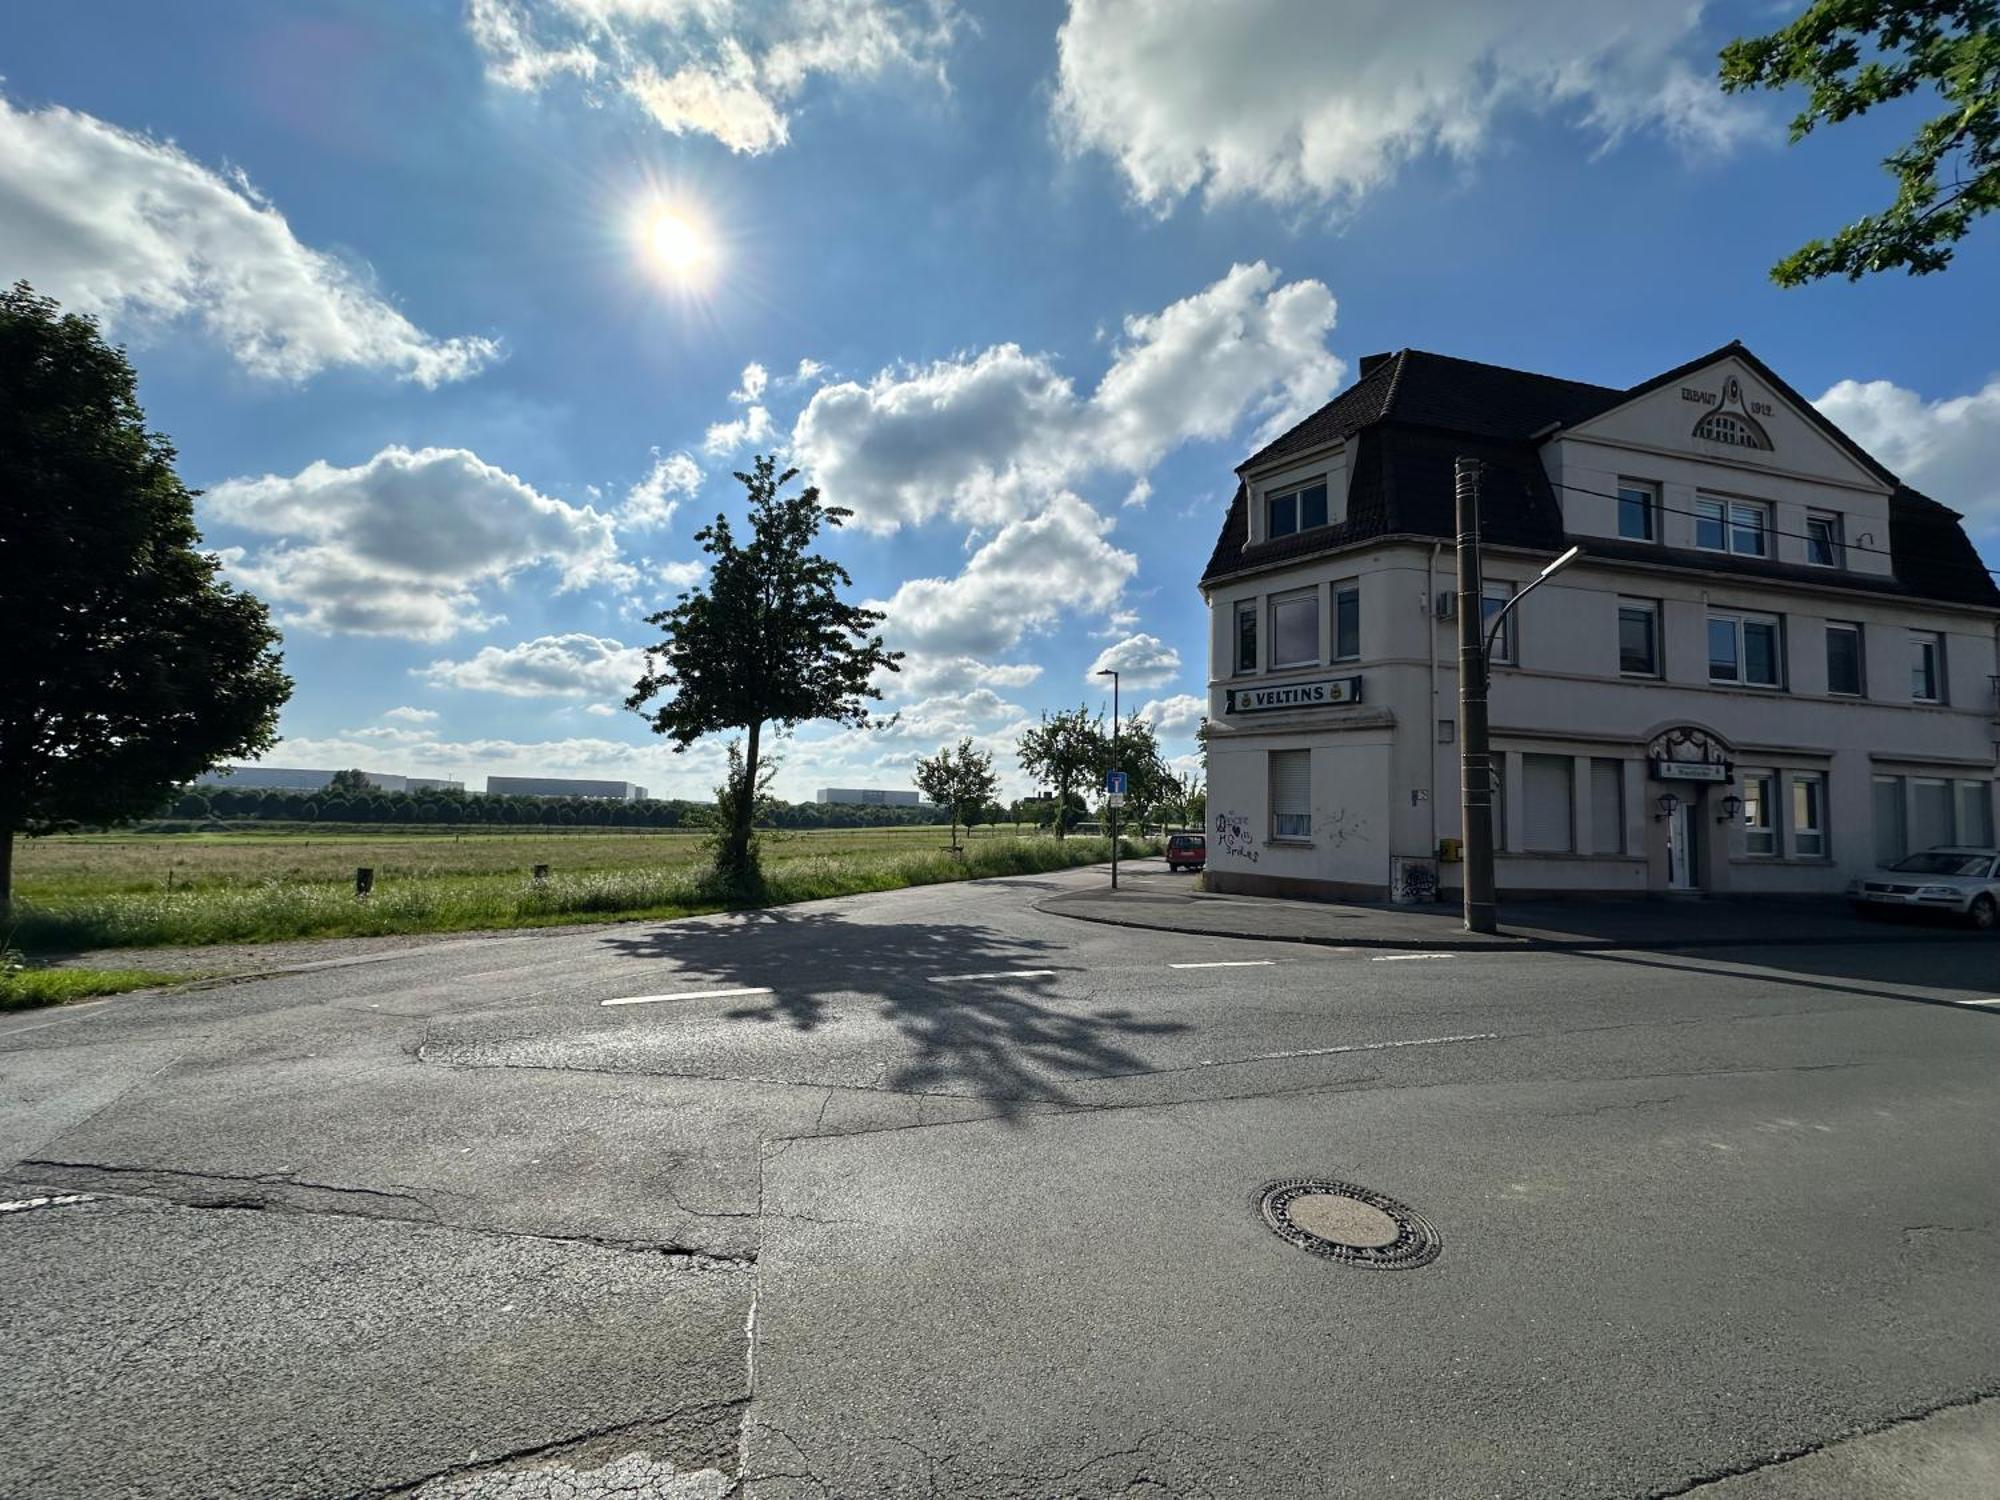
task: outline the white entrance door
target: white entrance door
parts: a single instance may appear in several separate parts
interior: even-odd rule
[[[1668,886],[1669,890],[1690,891],[1698,888],[1695,875],[1696,852],[1694,846],[1695,828],[1694,809],[1690,801],[1682,800],[1667,819],[1668,845]]]

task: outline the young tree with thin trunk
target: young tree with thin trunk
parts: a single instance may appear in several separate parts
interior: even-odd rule
[[[914,780],[921,793],[933,804],[945,808],[951,820],[952,849],[958,850],[958,825],[963,820],[969,833],[973,822],[998,791],[998,777],[993,771],[991,755],[975,749],[969,737],[961,739],[956,747],[944,746],[935,757],[917,760]]]
[[[257,754],[275,742],[277,712],[292,692],[264,604],[220,580],[216,556],[201,551],[191,493],[175,473],[175,450],[163,435],[147,430],[133,371],[122,350],[105,345],[94,320],[71,314],[21,283],[0,294],[0,913],[10,904],[13,838],[76,824],[112,823],[146,815],[224,758]]]
[[[1024,772],[1054,793],[1056,834],[1059,839],[1065,836],[1073,799],[1105,772],[1109,759],[1109,746],[1101,714],[1093,716],[1086,707],[1042,714],[1040,724],[1023,732],[1016,753]]]
[[[840,526],[853,512],[821,503],[816,486],[789,497],[780,493],[797,471],[777,472],[773,459],[759,455],[750,472],[735,474],[747,491],[749,540],[743,543],[723,514],[695,536],[711,559],[705,585],[681,594],[675,606],[648,617],[666,639],[647,648],[648,666],[626,702],[634,711],[660,700],[647,716],[655,731],[671,738],[678,753],[710,733],[737,731],[742,735],[742,769],[730,772],[741,791],[729,800],[730,822],[718,851],[717,872],[747,895],[759,878],[752,841],[765,727],[782,732],[819,719],[859,727],[870,723],[868,701],[882,696],[871,680],[879,670],[897,671],[901,653],[886,650],[876,629],[884,616],[841,599],[853,580],[841,565],[811,550],[823,525]]]

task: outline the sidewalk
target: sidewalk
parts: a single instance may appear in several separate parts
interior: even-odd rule
[[[1461,951],[1652,949],[1991,940],[1965,929],[1930,921],[1871,921],[1857,918],[1839,898],[1750,898],[1695,901],[1507,901],[1502,892],[1499,935],[1466,933],[1459,905],[1342,904],[1204,893],[1191,875],[1169,875],[1150,860],[1123,874],[1117,892],[1107,885],[1045,897],[1035,904],[1042,911],[1082,921],[1203,936],[1353,947]]]

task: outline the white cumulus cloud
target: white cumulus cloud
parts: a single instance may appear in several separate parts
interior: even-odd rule
[[[1509,109],[1557,111],[1608,144],[1637,129],[1656,128],[1693,150],[1720,151],[1745,134],[1756,117],[1712,83],[1712,53],[1696,34],[1704,4],[1627,0],[1537,0],[1532,4],[1467,4],[1462,0],[1143,0],[1073,0],[1058,36],[1057,131],[1074,152],[1102,152],[1116,164],[1136,201],[1162,213],[1197,191],[1213,202],[1250,196],[1281,205],[1350,204],[1421,154],[1468,160],[1483,148]]]
[[[2000,376],[1994,376],[1980,391],[1930,402],[1916,392],[1886,380],[1838,382],[1815,401],[1816,407],[1871,454],[1912,486],[1966,515],[1973,531],[2000,533]]]
[[[438,711],[405,705],[388,710],[381,716],[386,720],[416,725],[433,723],[440,718]]]
[[[258,549],[228,548],[223,553],[232,575],[277,605],[284,622],[311,630],[436,640],[493,623],[478,594],[532,567],[551,567],[562,591],[600,583],[629,586],[632,570],[619,560],[611,516],[550,497],[465,449],[391,447],[350,468],[316,461],[294,475],[230,479],[211,490],[200,504],[209,520],[278,538]]]
[[[1139,633],[1125,638],[1102,650],[1084,674],[1086,685],[1098,686],[1097,673],[1108,670],[1118,671],[1122,685],[1140,688],[1164,686],[1180,674],[1182,663],[1177,651],[1154,635]]]
[[[849,84],[895,70],[943,77],[943,60],[954,29],[950,0],[470,0],[467,23],[494,82],[531,92],[568,79],[595,93],[622,93],[668,133],[708,135],[733,151],[756,155],[788,141],[793,110],[809,82],[820,75]]]
[[[621,525],[643,530],[662,528],[670,523],[682,499],[698,492],[703,477],[701,470],[687,453],[677,452],[662,456],[656,450],[652,467],[646,477],[632,487],[619,514]]]
[[[1139,717],[1154,728],[1162,738],[1170,740],[1191,738],[1207,714],[1208,704],[1206,699],[1190,694],[1179,694],[1162,699],[1150,700],[1138,711]]]
[[[642,650],[583,632],[537,638],[506,647],[485,646],[469,659],[436,661],[413,673],[434,686],[495,693],[513,697],[581,697],[628,693],[644,671],[645,659]]]
[[[179,325],[197,326],[256,376],[296,381],[333,366],[378,370],[430,387],[468,377],[497,356],[498,345],[482,337],[436,338],[418,327],[373,287],[366,272],[299,241],[282,213],[239,173],[213,170],[175,146],[63,107],[23,110],[0,97],[0,265],[73,311],[94,314],[115,332],[146,335]]]
[[[1249,419],[1260,437],[1286,427],[1324,402],[1340,384],[1346,366],[1324,347],[1337,317],[1334,297],[1318,280],[1281,283],[1278,271],[1259,261],[1235,266],[1214,284],[1158,312],[1127,318],[1110,367],[1092,394],[1083,397],[1051,356],[1004,344],[923,365],[884,369],[865,384],[849,380],[820,386],[794,423],[790,447],[832,503],[851,507],[863,528],[882,532],[944,512],[973,525],[994,526],[1039,509],[1048,496],[1094,473],[1116,469],[1140,478],[1168,452],[1187,441],[1224,438]]]

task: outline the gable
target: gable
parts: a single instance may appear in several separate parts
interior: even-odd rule
[[[1622,401],[1561,433],[1562,438],[1755,472],[1852,487],[1884,495],[1894,487],[1893,477],[1740,345],[1732,347],[1632,389]]]

